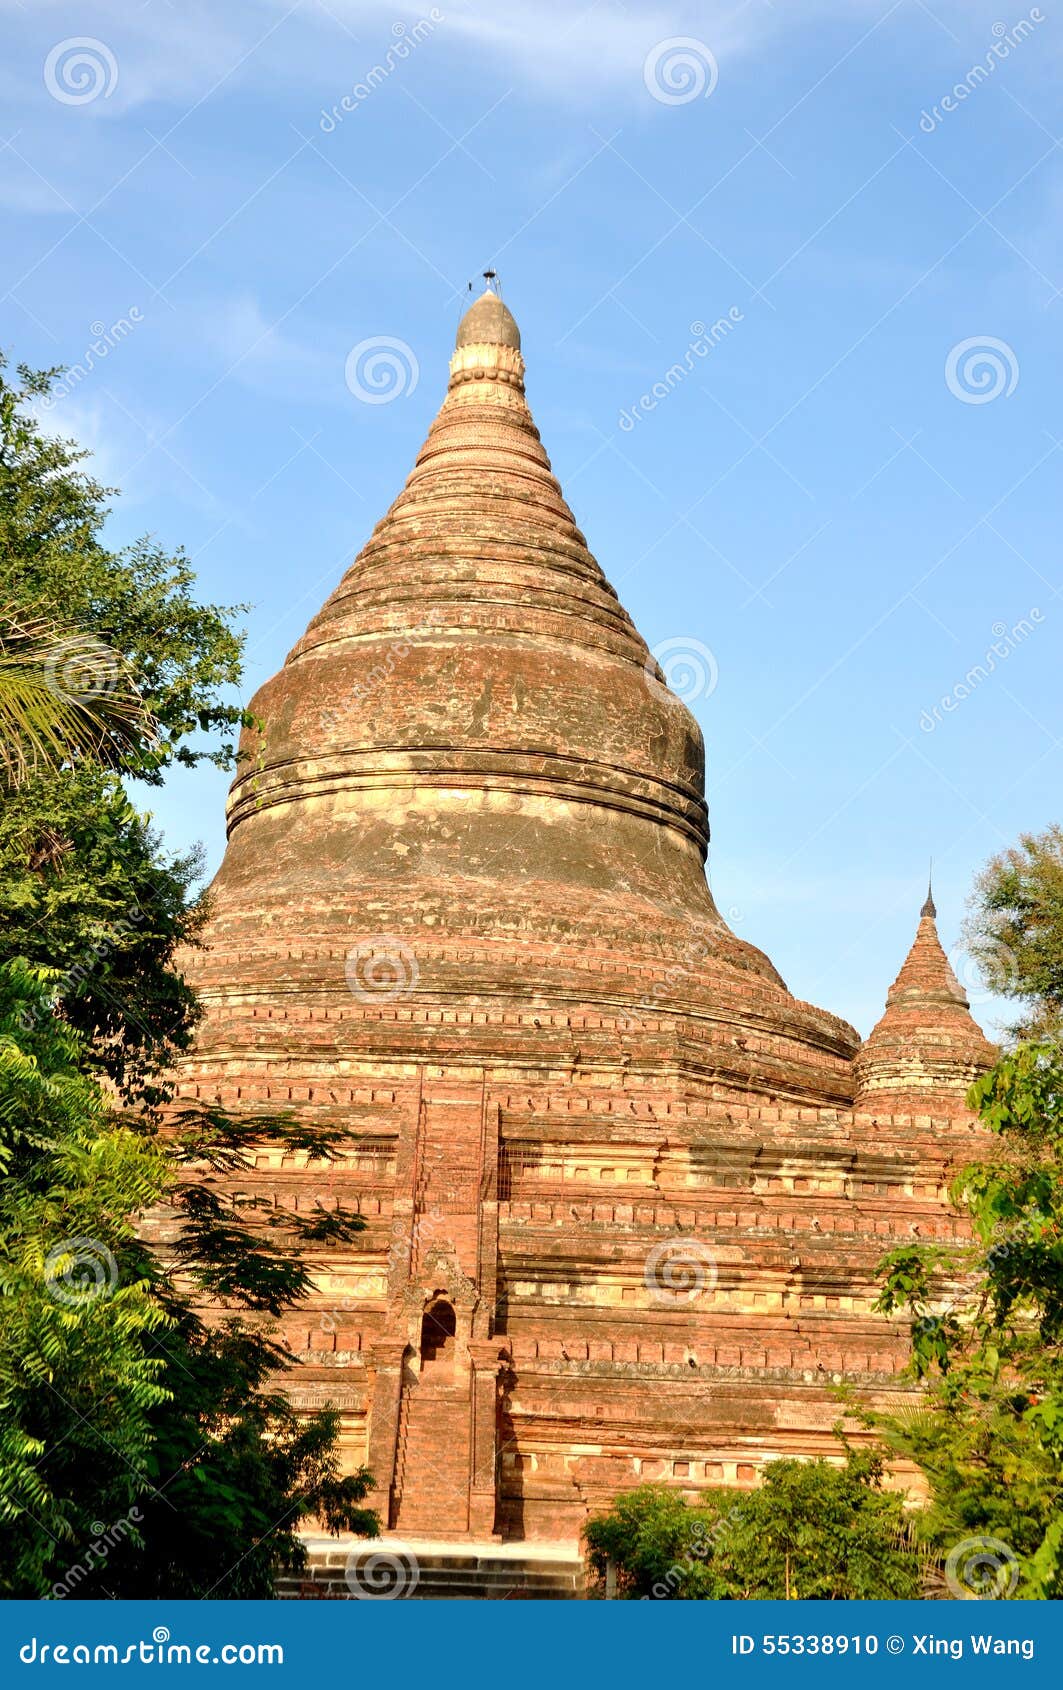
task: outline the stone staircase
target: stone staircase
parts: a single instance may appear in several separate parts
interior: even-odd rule
[[[392,1518],[393,1529],[403,1536],[448,1537],[467,1533],[471,1425],[468,1382],[454,1383],[451,1377],[435,1378],[430,1367],[423,1372],[419,1382],[404,1392],[400,1413]]]
[[[585,1598],[584,1569],[573,1545],[451,1545],[389,1536],[376,1540],[353,1540],[347,1548],[331,1540],[314,1540],[310,1543],[311,1565],[303,1579],[283,1579],[278,1586],[279,1599],[352,1600],[365,1592],[385,1599],[392,1596],[420,1600],[577,1600]]]

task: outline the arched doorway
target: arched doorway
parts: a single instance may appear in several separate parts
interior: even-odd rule
[[[444,1296],[433,1300],[426,1308],[422,1318],[420,1344],[420,1358],[422,1366],[439,1359],[453,1359],[453,1341],[456,1330],[456,1315],[453,1305]],[[450,1356],[446,1354],[450,1345]]]

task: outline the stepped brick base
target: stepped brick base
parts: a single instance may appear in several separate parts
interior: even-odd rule
[[[585,1571],[579,1557],[562,1545],[508,1552],[493,1545],[471,1543],[461,1547],[388,1536],[379,1540],[351,1540],[349,1547],[338,1547],[335,1541],[316,1542],[311,1549],[311,1564],[304,1578],[282,1580],[276,1594],[283,1599],[320,1600],[394,1599],[553,1600],[582,1599],[585,1595]]]

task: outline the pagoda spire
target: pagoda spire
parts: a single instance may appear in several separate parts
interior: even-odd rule
[[[971,1082],[994,1062],[997,1053],[972,1017],[968,999],[949,962],[938,935],[932,885],[921,908],[915,939],[887,996],[885,1012],[856,1056],[857,1089],[855,1107],[860,1110],[881,1106],[886,1112],[963,1113],[965,1096]]]
[[[285,859],[320,862],[326,808],[343,880],[374,905],[366,931],[393,934],[423,918],[431,932],[531,930],[587,945],[619,927],[662,955],[676,954],[700,932],[705,964],[754,976],[783,1004],[789,995],[770,961],[721,919],[704,876],[708,831],[702,732],[684,700],[659,680],[657,663],[591,551],[553,470],[527,400],[521,330],[491,275],[457,326],[446,391],[405,483],[283,665],[255,697],[263,732],[250,731],[227,811],[234,856],[263,856],[263,816],[285,830]],[[378,900],[383,870],[395,876],[396,907]],[[406,874],[415,888],[403,902],[396,891]],[[619,860],[627,904],[617,894]]]

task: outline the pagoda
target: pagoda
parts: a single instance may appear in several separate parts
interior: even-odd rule
[[[213,885],[205,946],[185,962],[205,1014],[178,1093],[241,1111],[274,1110],[343,1129],[344,1154],[330,1166],[262,1150],[252,1191],[283,1210],[357,1209],[367,1225],[354,1244],[325,1246],[311,1262],[317,1293],[284,1320],[284,1339],[301,1360],[293,1392],[300,1405],[338,1408],[347,1463],[370,1466],[385,1527],[412,1538],[568,1539],[619,1491],[653,1479],[693,1495],[707,1486],[752,1484],[773,1457],[835,1453],[836,1384],[846,1379],[870,1402],[896,1395],[908,1349],[904,1327],[873,1312],[880,1256],[913,1237],[950,1239],[962,1224],[947,1205],[947,1181],[980,1142],[963,1100],[970,1081],[994,1060],[942,951],[929,898],[912,949],[866,1044],[844,1020],[792,997],[766,955],[728,930],[705,882],[708,835],[702,734],[640,637],[590,550],[554,476],[526,400],[520,332],[491,287],[461,319],[445,399],[404,488],[280,670],[258,693],[228,805],[228,849]]]

